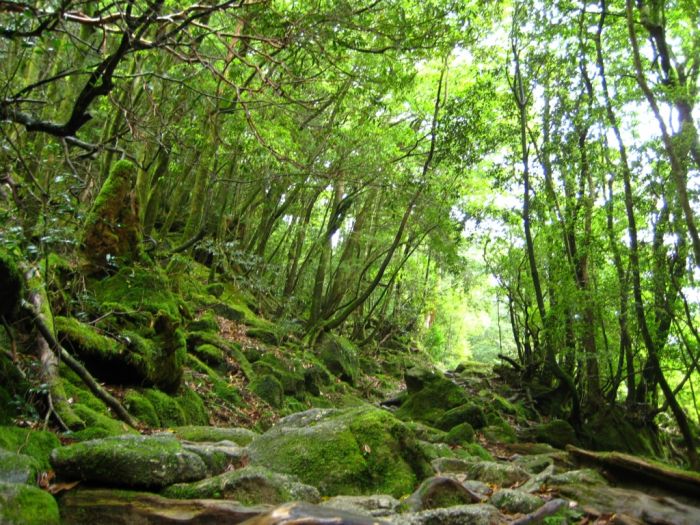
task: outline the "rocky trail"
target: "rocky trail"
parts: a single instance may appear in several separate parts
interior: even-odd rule
[[[59,446],[40,431],[25,437],[19,454],[3,451],[1,478],[0,500],[6,508],[17,507],[15,518],[7,518],[3,523],[124,524],[324,524],[359,525],[376,523],[430,525],[569,523],[688,525],[700,523],[700,476],[662,466],[620,453],[593,453],[570,445],[577,442],[572,430],[564,421],[534,422],[519,393],[509,389],[489,370],[479,367],[464,367],[446,375],[415,368],[406,373],[406,390],[384,404],[337,409],[313,409],[284,417],[262,435],[243,428],[181,427],[148,435],[115,436]],[[20,453],[36,444],[37,450],[44,450],[52,477],[43,482],[44,490],[22,484],[43,467],[40,461]],[[33,511],[38,520],[27,519]]]

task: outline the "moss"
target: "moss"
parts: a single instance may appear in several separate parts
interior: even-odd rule
[[[238,390],[227,382],[223,380],[219,374],[204,363],[192,355],[187,355],[187,363],[195,370],[203,374],[207,375],[212,384],[214,393],[217,397],[234,405],[240,406],[242,402],[241,396]]]
[[[155,389],[144,389],[142,392],[144,397],[150,402],[158,415],[162,427],[179,426],[188,424],[186,413],[178,403],[167,394]]]
[[[235,361],[245,376],[250,380],[255,376],[252,366],[237,343],[230,342],[214,334],[206,332],[190,332],[187,337],[188,347],[192,349],[199,345],[205,344],[209,344],[221,350]]]
[[[559,419],[555,419],[546,423],[541,424],[534,426],[534,434],[537,441],[549,444],[557,448],[564,449],[567,444],[579,444],[573,427],[566,421]]]
[[[80,403],[74,403],[73,408],[77,415],[87,423],[89,429],[101,429],[108,435],[118,435],[136,432],[122,422],[111,418],[108,416]]]
[[[177,437],[183,440],[198,442],[216,442],[225,440],[233,442],[241,446],[247,446],[258,434],[246,428],[222,428],[207,426],[188,425],[174,428],[172,430]]]
[[[19,454],[0,448],[0,482],[15,483],[34,484],[41,469],[38,460],[30,456],[23,454]]]
[[[224,353],[221,349],[209,344],[203,344],[195,347],[192,351],[193,354],[209,365],[214,366],[220,366],[224,361]]]
[[[25,403],[30,386],[26,378],[22,376],[18,369],[10,358],[8,353],[0,352],[0,425],[11,423],[14,418],[20,415],[20,411],[29,407]],[[5,348],[5,330],[0,330],[0,349]],[[8,340],[6,349],[10,347]]]
[[[249,384],[249,389],[275,408],[281,408],[284,401],[284,389],[280,381],[274,376],[270,374],[264,374],[257,377]]]
[[[477,457],[481,459],[489,461],[495,460],[488,450],[478,443],[468,443],[462,445],[464,451],[468,453],[472,457]]]
[[[296,370],[297,366],[291,361],[283,361],[270,353],[266,353],[263,357],[251,366],[256,375],[260,376],[265,375],[272,375],[279,381],[285,394],[293,395],[302,392],[305,388],[305,380],[302,372]],[[299,366],[300,369],[304,369]]]
[[[37,488],[21,484],[0,483],[0,522],[4,525],[59,525],[60,521],[58,505],[53,497],[47,492]]]
[[[470,402],[446,411],[436,422],[436,427],[446,431],[461,423],[469,423],[475,429],[483,428],[486,424],[486,417],[482,408],[475,404]]]
[[[447,433],[446,442],[453,445],[460,445],[466,443],[473,443],[475,435],[474,428],[469,423],[465,422],[466,423],[461,423],[455,426]]]
[[[326,368],[333,374],[342,380],[354,385],[360,374],[358,359],[358,355],[359,351],[356,346],[347,339],[343,337],[332,334],[325,334],[320,342],[319,357]]]
[[[114,164],[110,173],[103,185],[85,221],[82,239],[82,249],[84,257],[95,269],[104,269],[109,266],[113,257],[131,260],[140,257],[142,252],[141,241],[142,234],[139,221],[138,198],[133,188],[136,175],[136,167],[129,161],[123,160]]]
[[[515,443],[517,440],[517,436],[514,430],[506,422],[502,422],[502,424],[496,425],[491,425],[483,428],[482,431],[484,437],[490,442],[503,443]]]
[[[206,286],[206,292],[211,295],[217,298],[221,297],[223,294],[225,289],[223,284],[219,283],[213,283]]]
[[[43,469],[48,470],[50,467],[48,459],[52,449],[60,446],[59,440],[53,433],[45,431],[28,429],[11,426],[0,426],[0,447],[9,451],[29,456],[37,460],[39,465]]]
[[[253,441],[249,447],[252,462],[268,466],[275,471],[297,475],[304,482],[317,487],[324,495],[384,493],[399,496],[411,492],[417,481],[429,473],[429,466],[413,435],[407,427],[386,411],[363,407],[328,414],[308,424],[278,426]]]
[[[0,297],[0,317],[4,317],[8,321],[13,321],[19,312],[21,299],[24,297],[24,279],[22,274],[17,265],[17,258],[6,250],[0,248],[0,289],[3,293]]]
[[[218,333],[219,327],[216,317],[210,312],[205,312],[197,319],[190,322],[187,326],[188,331],[194,332],[198,331],[207,332]]]
[[[195,425],[208,425],[209,419],[207,411],[203,401],[199,395],[193,390],[186,388],[174,399],[185,415],[186,424]]]
[[[149,399],[136,390],[130,390],[125,394],[124,401],[124,405],[131,415],[143,423],[151,427],[156,428],[161,426],[160,417],[159,419],[158,413]]]
[[[122,352],[119,343],[113,339],[100,334],[96,329],[73,318],[58,316],[55,319],[55,326],[57,334],[60,340],[70,350],[77,353],[82,356],[99,356],[105,358],[111,358],[119,356]]]
[[[437,422],[444,414],[448,410],[463,405],[467,402],[467,395],[464,390],[445,378],[428,383],[424,388],[414,394],[410,394],[400,408],[397,410],[396,415],[403,419],[410,419],[422,421],[430,425],[435,426]]]

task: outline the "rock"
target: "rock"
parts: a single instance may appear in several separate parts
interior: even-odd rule
[[[64,479],[89,481],[107,484],[112,486],[160,488],[178,482],[195,481],[206,477],[207,470],[204,461],[195,453],[185,450],[177,440],[168,435],[141,436],[125,435],[87,441],[55,449],[51,455],[51,462],[58,476]]]
[[[49,493],[37,488],[24,484],[8,483],[0,482],[0,524],[5,525],[59,525],[60,521],[58,505],[55,500]]]
[[[193,442],[210,442],[229,441],[241,446],[247,446],[253,439],[259,435],[254,431],[244,428],[230,428],[206,426],[192,426],[182,426],[173,428],[172,432],[180,439]]]
[[[469,423],[465,422],[457,425],[449,431],[446,437],[446,442],[451,445],[460,445],[474,442],[475,433],[473,427]]]
[[[505,422],[502,423],[485,427],[481,430],[482,434],[486,440],[492,443],[505,444],[515,443],[517,440],[517,436],[514,430]]]
[[[503,512],[512,513],[518,513],[527,514],[533,512],[543,505],[544,501],[539,497],[522,491],[510,489],[501,489],[494,493],[489,502]]]
[[[461,483],[454,478],[442,476],[436,476],[424,480],[419,487],[402,505],[403,509],[414,512],[431,509],[476,503],[480,501],[481,497],[468,489]]]
[[[436,370],[432,370],[419,366],[415,366],[405,371],[404,376],[404,380],[409,394],[417,393],[431,383],[437,380],[445,380],[444,376]]]
[[[397,525],[500,525],[507,522],[497,509],[491,505],[487,504],[475,504],[471,505],[463,505],[446,508],[435,509],[412,513],[405,514],[393,517],[391,522]]]
[[[153,494],[122,490],[92,489],[76,489],[63,494],[60,499],[61,516],[64,524],[77,525],[95,525],[99,524],[120,525],[180,525],[185,523],[189,525],[236,524],[268,511],[271,507],[266,505],[251,507],[246,507],[235,502],[223,500],[181,500],[169,499]]]
[[[518,465],[484,461],[478,461],[470,464],[467,469],[467,474],[473,479],[502,486],[508,486],[525,481],[529,479],[529,474]]]
[[[284,402],[284,389],[278,378],[271,374],[264,374],[257,377],[249,384],[249,389],[252,391],[274,408],[281,408]]]
[[[247,449],[228,441],[221,441],[217,443],[182,443],[183,448],[198,455],[204,462],[207,468],[208,475],[217,475],[231,468],[241,468],[247,460]]]
[[[568,422],[560,419],[555,419],[546,423],[536,425],[533,429],[534,439],[539,442],[546,443],[560,449],[564,449],[566,445],[579,443],[573,428]]]
[[[342,380],[353,385],[359,376],[358,350],[350,341],[343,337],[327,333],[320,342],[319,358],[326,368],[333,374]]]
[[[0,482],[5,483],[32,484],[36,483],[37,476],[41,469],[38,461],[29,456],[0,449]]]
[[[235,500],[245,505],[271,504],[277,505],[291,501],[307,501],[315,504],[321,499],[317,488],[301,483],[292,476],[275,473],[263,467],[246,467],[241,469],[228,472],[193,483],[172,485],[162,492],[162,496],[180,499],[210,498]]]
[[[0,448],[12,452],[29,456],[33,458],[37,461],[40,468],[46,470],[50,469],[49,458],[50,454],[53,449],[61,445],[56,435],[51,432],[11,426],[0,426]]]
[[[486,424],[486,417],[482,408],[475,404],[470,402],[459,406],[445,412],[436,422],[436,427],[448,431],[456,425],[463,423],[469,423],[475,429],[482,429]]]
[[[418,447],[413,433],[389,412],[368,406],[342,410],[309,410],[283,419],[264,434],[256,438],[249,446],[250,464],[265,466],[275,471],[298,476],[303,482],[318,488],[323,495],[360,495],[374,493],[383,493],[398,497],[412,491],[417,482],[430,474],[429,464]]]
[[[400,502],[394,497],[387,495],[370,495],[368,496],[336,496],[322,502],[321,506],[328,507],[358,514],[366,514],[373,517],[385,517],[394,514]]]
[[[405,423],[415,433],[417,438],[427,442],[436,444],[440,443],[444,444],[448,432],[446,432],[421,423],[419,422],[409,421]]]
[[[332,508],[325,506],[312,505],[307,503],[290,503],[272,510],[266,513],[243,522],[243,525],[355,525],[380,525],[388,523],[365,515]]]
[[[554,464],[554,459],[548,454],[536,454],[538,455],[524,456],[519,456],[512,458],[513,463],[518,465],[527,471],[533,474],[537,474],[545,470],[549,466]]]
[[[441,457],[431,461],[431,465],[436,473],[439,474],[447,472],[468,472],[471,466],[478,461],[478,458],[468,459]]]
[[[466,392],[451,381],[442,377],[438,377],[424,386],[421,390],[409,395],[396,412],[397,417],[408,420],[418,420],[434,427],[438,420],[449,410],[464,404],[468,401]]]

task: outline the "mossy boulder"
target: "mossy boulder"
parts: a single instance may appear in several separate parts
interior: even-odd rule
[[[476,480],[501,486],[509,486],[526,481],[530,476],[524,469],[517,465],[487,461],[478,461],[468,465],[466,471],[470,478]]]
[[[53,449],[61,445],[58,439],[52,432],[22,428],[11,426],[0,426],[0,448],[19,454],[23,454],[31,457],[35,459],[41,469],[46,470],[50,469],[49,457]]]
[[[465,422],[455,426],[446,434],[446,443],[453,445],[460,445],[474,442],[475,434],[474,428],[470,424]]]
[[[50,456],[51,464],[59,477],[68,480],[80,480],[113,486],[155,488],[160,488],[179,482],[195,481],[206,477],[207,470],[203,460],[196,454],[183,449],[179,441],[169,435],[157,436],[137,436],[127,435],[87,441],[55,449]]]
[[[501,421],[500,423],[488,426],[481,429],[481,433],[486,440],[492,443],[510,444],[516,442],[518,438],[513,428],[505,421]]]
[[[434,476],[423,481],[416,491],[401,505],[401,510],[415,512],[424,510],[476,503],[480,501],[480,497],[470,491],[460,482],[450,477],[442,476]]]
[[[434,381],[443,380],[445,379],[444,375],[438,371],[420,366],[414,366],[405,371],[404,376],[404,382],[409,393],[414,393],[418,392]]]
[[[86,218],[83,231],[81,247],[83,255],[92,267],[98,270],[105,269],[117,258],[128,260],[134,260],[141,256],[141,248],[142,235],[139,217],[139,207],[138,196],[135,190],[136,174],[136,166],[128,160],[121,160],[114,164]]]
[[[354,495],[382,493],[398,496],[410,493],[418,481],[430,474],[430,468],[411,431],[390,413],[369,406],[343,410],[326,410],[314,409],[284,418],[270,430],[254,440],[249,447],[251,464],[265,466],[279,472],[298,476],[303,482],[318,488],[323,495]]]
[[[20,308],[20,302],[24,295],[24,281],[23,276],[17,265],[17,258],[5,250],[0,248],[0,290],[2,290],[2,294],[0,294],[0,318],[4,318],[8,321],[12,321],[18,313]]]
[[[555,419],[548,422],[536,425],[533,430],[534,436],[537,442],[545,443],[560,449],[564,449],[569,444],[578,445],[578,441],[574,428],[567,422],[560,419]]]
[[[408,395],[406,399],[396,412],[398,418],[409,420],[419,420],[434,427],[447,410],[466,404],[468,400],[466,392],[461,388],[448,379],[440,378],[426,384],[423,388],[416,392]]]
[[[273,374],[265,374],[255,378],[249,385],[249,389],[265,401],[275,408],[281,408],[284,403],[284,389],[281,382]]]
[[[142,422],[152,427],[167,427],[187,425],[204,425],[208,423],[208,413],[203,400],[193,389],[181,389],[176,395],[170,395],[156,389],[128,390],[124,399],[125,406],[131,414]]]
[[[166,489],[162,496],[180,499],[209,498],[235,500],[245,505],[270,504],[275,505],[291,501],[307,501],[315,504],[321,499],[317,488],[302,483],[293,476],[275,473],[263,467],[255,466],[249,466],[244,468],[224,473],[220,475],[197,482],[188,484],[176,484]]]
[[[634,420],[619,407],[613,407],[600,410],[592,416],[585,428],[585,439],[589,442],[591,447],[597,450],[618,451],[643,456],[655,456],[658,450],[658,430],[648,423]]]
[[[500,510],[513,514],[517,513],[526,514],[532,513],[544,504],[544,499],[526,492],[512,489],[500,489],[490,498],[490,503]]]
[[[8,483],[0,482],[0,524],[5,525],[60,525],[60,519],[58,506],[55,500],[49,493],[38,488],[23,484]]]
[[[283,392],[288,395],[294,395],[302,393],[305,389],[306,384],[304,374],[304,369],[301,363],[295,363],[292,359],[284,360],[270,353],[266,353],[252,365],[253,370],[257,376],[268,375],[272,375],[280,382],[283,388]]]
[[[475,429],[482,429],[486,424],[486,417],[482,408],[474,403],[470,402],[454,408],[447,411],[436,421],[435,426],[440,429],[448,431],[455,426],[462,423],[469,423]]]
[[[327,369],[333,374],[342,380],[354,385],[360,374],[358,356],[359,351],[355,345],[346,338],[332,334],[325,334],[320,342],[319,352],[318,357]]]
[[[0,482],[5,483],[15,483],[34,484],[41,469],[38,460],[26,455],[8,451],[4,449],[0,449]]]

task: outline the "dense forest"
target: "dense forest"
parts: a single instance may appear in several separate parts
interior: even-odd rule
[[[20,430],[58,435],[68,445],[130,432],[197,425],[267,429],[280,417],[313,408],[346,407],[369,401],[400,405],[396,415],[453,433],[412,397],[455,373],[498,373],[499,381],[520,392],[523,409],[502,392],[497,403],[508,417],[564,423],[570,443],[600,450],[619,450],[700,471],[700,232],[700,144],[696,104],[700,99],[700,3],[696,0],[503,1],[413,0],[110,0],[0,1],[0,425],[0,453]],[[409,494],[410,484],[366,486],[360,493]],[[457,410],[449,395],[437,389],[426,402]],[[355,493],[344,485],[321,495]],[[54,472],[40,453],[38,471]],[[36,523],[29,517],[7,523]]]

